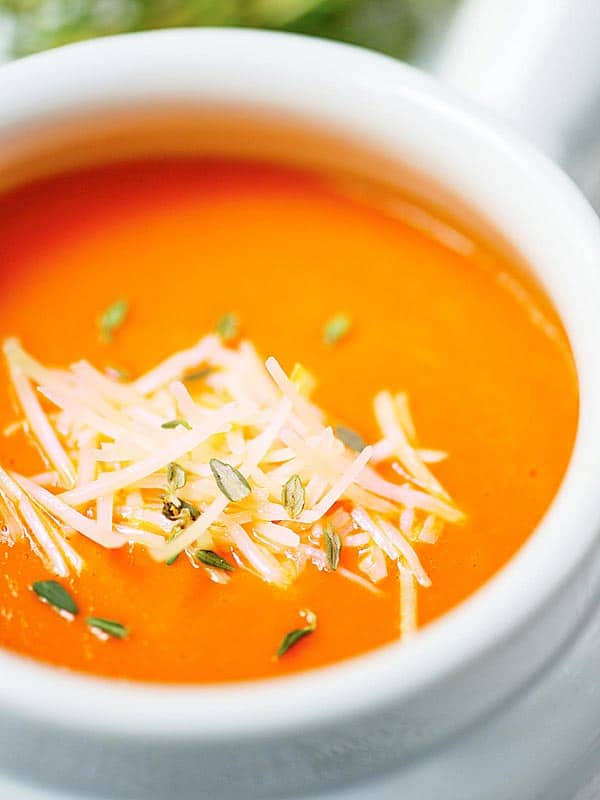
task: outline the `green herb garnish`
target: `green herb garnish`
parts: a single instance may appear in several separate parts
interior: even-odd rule
[[[340,537],[333,529],[330,523],[326,523],[324,530],[325,548],[329,565],[332,570],[337,570],[340,560],[340,555],[342,547],[342,543]]]
[[[231,341],[237,337],[239,333],[240,324],[237,315],[232,312],[229,312],[221,317],[217,324],[216,328],[217,332],[223,341],[227,342]]]
[[[323,335],[325,343],[329,345],[333,345],[337,343],[348,334],[351,326],[351,319],[347,314],[339,313],[329,319],[325,326]]]
[[[37,581],[33,583],[31,588],[40,599],[48,603],[60,611],[65,611],[73,615],[77,615],[79,609],[72,597],[62,585],[52,579],[45,581]]]
[[[173,565],[178,559],[182,552],[178,552],[165,561],[165,565],[169,566]]]
[[[87,625],[91,628],[95,628],[105,633],[114,638],[125,639],[129,634],[129,629],[120,623],[115,621],[105,619],[96,617],[88,617],[86,620]]]
[[[190,373],[183,376],[183,381],[198,381],[204,379],[216,371],[214,367],[207,367]]]
[[[189,514],[191,521],[196,521],[200,515],[200,512],[198,508],[190,503],[184,500],[180,500],[181,508],[180,515]]]
[[[214,458],[208,462],[218,487],[225,496],[232,502],[238,502],[246,498],[251,492],[251,488],[247,480],[237,469],[226,463]]]
[[[300,613],[306,619],[307,625],[303,627],[291,631],[285,635],[276,653],[278,659],[284,655],[295,645],[302,639],[316,630],[317,624],[317,618],[315,614],[309,610],[305,610]]]
[[[113,365],[109,365],[106,367],[106,371],[110,377],[122,382],[130,379],[132,375],[128,371]]]
[[[162,512],[163,516],[170,520],[175,520],[179,519],[181,508],[181,500],[171,493],[166,495],[162,496],[163,503]]]
[[[187,481],[187,473],[179,464],[172,462],[167,466],[167,479],[170,490],[174,492],[184,487]]]
[[[191,521],[195,521],[200,515],[199,509],[193,505],[183,500],[172,493],[169,493],[162,496],[163,503],[162,512],[163,516],[170,520],[179,522],[181,528],[186,526]]]
[[[282,489],[282,503],[289,516],[294,519],[298,517],[304,509],[305,503],[305,491],[300,478],[297,474],[293,474],[284,485]]]
[[[199,517],[200,513],[199,509],[193,505],[178,497],[176,492],[184,487],[187,482],[187,472],[178,464],[172,461],[167,468],[167,478],[168,490],[166,494],[162,496],[163,504],[162,513],[167,519],[178,522],[173,531],[173,535],[176,535],[180,530]]]
[[[205,565],[230,572],[234,571],[234,566],[225,559],[213,551],[211,550],[200,549],[195,553],[196,559]]]
[[[363,438],[353,430],[347,427],[339,425],[335,427],[335,435],[349,448],[360,453],[365,448],[366,444]]]
[[[166,429],[174,429],[180,426],[185,428],[188,430],[192,430],[192,427],[188,421],[184,419],[177,418],[166,422],[161,425],[161,428]]]
[[[105,310],[99,317],[97,321],[100,340],[107,344],[113,341],[114,334],[124,323],[129,311],[129,301],[122,299],[116,301],[108,307]]]

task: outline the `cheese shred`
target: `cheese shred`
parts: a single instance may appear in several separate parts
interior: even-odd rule
[[[0,528],[14,538],[26,535],[38,555],[58,577],[80,572],[84,565],[77,551],[77,535],[85,537],[101,547],[111,549],[129,545],[148,549],[155,561],[170,563],[183,552],[212,551],[224,552],[229,562],[280,588],[289,587],[308,566],[332,573],[324,530],[334,534],[342,549],[342,564],[335,574],[378,594],[386,576],[396,574],[400,588],[400,635],[411,636],[417,625],[417,588],[431,585],[414,543],[434,544],[447,524],[460,523],[465,517],[428,467],[447,456],[443,451],[419,448],[406,393],[380,392],[374,399],[375,417],[380,429],[380,439],[356,452],[341,438],[311,397],[316,381],[306,368],[297,366],[290,378],[272,355],[263,364],[250,341],[228,348],[218,336],[208,335],[191,348],[174,354],[134,381],[113,380],[83,360],[66,369],[46,368],[26,352],[15,338],[6,340],[3,347],[9,374],[22,418],[16,422],[29,432],[45,459],[45,471],[27,477],[0,467]],[[215,464],[244,487],[244,492],[224,492],[215,476]],[[301,502],[292,504],[288,495],[291,485]],[[184,382],[191,371],[202,375],[202,380]],[[209,579],[215,580],[215,568],[202,566]],[[174,468],[185,479],[173,485]],[[401,482],[389,480],[395,471]]]

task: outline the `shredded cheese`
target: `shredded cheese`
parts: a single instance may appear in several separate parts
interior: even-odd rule
[[[331,573],[323,531],[334,531],[355,562],[353,570],[342,565],[335,570],[339,576],[375,593],[387,575],[397,575],[400,588],[400,630],[408,636],[417,628],[417,586],[431,585],[413,543],[435,543],[447,523],[459,523],[465,517],[427,466],[448,456],[444,451],[419,448],[406,394],[379,393],[373,401],[381,438],[356,454],[337,437],[323,410],[310,399],[316,378],[298,365],[290,378],[273,356],[262,363],[250,341],[230,349],[212,334],[188,349],[174,354],[132,382],[114,381],[83,360],[66,369],[50,369],[40,364],[13,338],[3,343],[9,373],[23,417],[18,423],[31,433],[50,467],[29,477],[0,468],[0,517],[12,537],[27,535],[52,572],[63,577],[84,567],[76,548],[76,533],[107,549],[129,544],[148,549],[157,561],[168,562],[185,551],[192,566],[224,585],[232,576],[193,558],[198,549],[227,551],[232,564],[284,589],[309,565]],[[299,513],[287,506],[281,489],[293,476],[303,493]],[[224,482],[219,485],[210,467],[213,459],[227,466]],[[202,378],[186,381],[186,376],[200,369]],[[395,469],[402,482],[388,479]],[[237,492],[240,480],[250,491]],[[173,474],[179,477],[175,487],[169,483]],[[382,474],[377,465],[393,467]]]

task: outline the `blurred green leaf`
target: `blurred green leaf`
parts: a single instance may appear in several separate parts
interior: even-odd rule
[[[9,53],[18,56],[88,38],[122,32],[173,27],[200,26],[242,26],[289,30],[351,42],[383,51],[401,57],[410,57],[420,37],[444,18],[455,0],[0,0],[0,21],[9,32]]]

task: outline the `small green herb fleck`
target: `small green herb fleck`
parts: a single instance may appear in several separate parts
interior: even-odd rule
[[[315,614],[309,610],[305,610],[300,614],[306,618],[307,625],[303,627],[291,631],[285,635],[276,653],[278,659],[284,655],[295,645],[302,639],[316,630],[317,624],[317,618]]]
[[[330,318],[326,324],[324,330],[324,340],[326,344],[333,345],[337,343],[348,334],[351,326],[351,319],[347,314],[339,313]]]
[[[363,438],[353,430],[344,426],[335,426],[335,435],[349,448],[355,451],[360,452],[365,448],[366,444]]]
[[[179,523],[178,529],[173,531],[174,534],[178,533],[181,529],[187,526],[191,521],[195,521],[200,515],[199,509],[195,506],[178,497],[171,492],[162,496],[163,505],[162,510],[162,514],[168,519]]]
[[[305,503],[305,491],[300,478],[297,474],[293,474],[284,485],[282,489],[282,503],[290,517],[294,519],[298,517],[304,509]]]
[[[127,627],[118,622],[96,617],[88,617],[86,622],[89,627],[97,629],[113,637],[113,638],[124,639],[129,635],[129,631]]]
[[[231,341],[237,337],[239,333],[240,324],[237,315],[232,312],[229,312],[222,316],[218,322],[216,328],[217,332],[223,341],[227,342]]]
[[[212,472],[218,487],[225,496],[232,502],[238,502],[246,498],[251,492],[251,488],[247,480],[237,469],[226,463],[213,458],[209,463]]]
[[[332,570],[337,570],[340,560],[340,555],[342,547],[342,543],[340,537],[333,529],[330,523],[326,523],[324,530],[325,547],[329,565]]]
[[[203,380],[207,377],[215,372],[215,368],[211,367],[208,367],[186,374],[183,378],[184,381],[198,381]]]
[[[213,551],[209,550],[200,549],[195,554],[198,561],[208,566],[224,570],[230,572],[234,571],[234,566],[225,559]]]
[[[200,515],[199,509],[195,506],[183,500],[181,500],[180,512],[181,516],[188,514],[192,521],[196,521]]]
[[[171,493],[162,496],[163,503],[162,512],[163,516],[170,520],[176,520],[179,518],[181,510],[181,500]]]
[[[59,610],[68,612],[73,615],[77,615],[79,609],[72,597],[62,585],[52,579],[45,581],[37,581],[32,584],[32,589],[39,598]]]
[[[114,365],[108,365],[106,368],[106,372],[109,377],[122,382],[130,379],[132,375],[128,371]]]
[[[182,552],[178,552],[165,561],[165,565],[169,566],[173,565],[178,559]]]
[[[129,301],[122,299],[116,301],[104,310],[97,320],[99,331],[99,336],[101,341],[108,344],[113,340],[114,334],[124,323],[129,311]]]
[[[174,492],[184,487],[187,481],[187,472],[178,464],[172,461],[167,468],[167,479],[170,490]]]
[[[184,419],[177,418],[166,422],[160,426],[164,429],[174,429],[180,426],[185,428],[188,430],[192,430],[192,427],[188,421]]]

